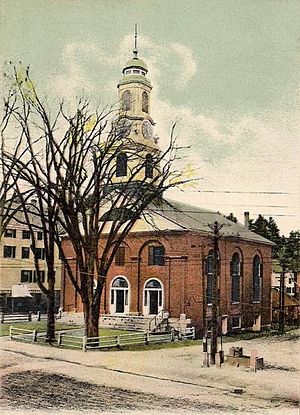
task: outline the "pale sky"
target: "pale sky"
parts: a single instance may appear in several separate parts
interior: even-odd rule
[[[72,101],[75,96],[84,95],[103,106],[117,101],[116,85],[121,76],[122,67],[132,55],[134,23],[138,24],[139,37],[138,41],[139,55],[149,66],[149,77],[153,85],[152,98],[152,116],[156,122],[155,133],[160,136],[161,146],[167,141],[172,123],[178,120],[178,134],[181,145],[191,144],[190,159],[201,179],[195,188],[172,193],[171,197],[227,214],[232,211],[242,221],[243,212],[248,210],[252,219],[260,213],[274,217],[283,234],[300,228],[300,177],[299,144],[300,118],[299,103],[300,1],[284,0],[104,0],[0,0],[1,62],[8,60],[30,64],[32,77],[43,93]]]

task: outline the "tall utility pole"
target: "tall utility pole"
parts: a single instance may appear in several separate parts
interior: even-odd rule
[[[211,332],[211,340],[210,361],[211,365],[216,363],[216,355],[218,351],[218,328],[219,306],[218,284],[219,262],[219,253],[218,242],[221,237],[220,230],[223,226],[216,221],[215,220],[214,224],[207,225],[213,230],[213,271],[212,294],[212,309]]]
[[[283,247],[280,253],[279,251],[279,261],[281,268],[280,280],[279,299],[279,331],[280,333],[284,333],[285,321],[285,276],[286,271],[287,261],[286,253],[284,248]]]
[[[281,267],[280,281],[279,300],[279,332],[283,333],[284,332],[285,322],[285,288],[285,274],[290,263],[286,246],[282,246],[278,251],[278,257],[279,263]]]

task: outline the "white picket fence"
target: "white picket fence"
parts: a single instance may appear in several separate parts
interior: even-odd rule
[[[83,351],[100,349],[135,345],[170,342],[187,339],[195,339],[195,328],[191,327],[186,330],[186,333],[180,335],[176,334],[172,331],[171,333],[155,334],[148,332],[138,332],[130,334],[123,334],[111,336],[90,337],[68,334],[68,332],[60,332],[57,336],[57,346],[60,347],[75,348],[82,349]],[[10,334],[9,336],[11,340],[20,340],[34,343],[39,341],[41,339],[45,339],[44,333],[38,333],[37,330],[32,330],[22,329],[10,326]]]
[[[35,343],[37,340],[37,330],[30,330],[21,328],[17,328],[12,326],[10,326],[10,332],[9,336],[10,340],[20,340]]]

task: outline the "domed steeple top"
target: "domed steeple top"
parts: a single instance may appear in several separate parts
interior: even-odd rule
[[[142,84],[147,86],[151,89],[152,87],[150,82],[148,78],[147,79],[148,68],[146,64],[143,60],[138,57],[137,38],[137,25],[135,25],[135,38],[134,43],[133,56],[126,64],[123,68],[122,73],[123,73],[123,77],[118,84],[118,86],[128,84],[135,83]]]
[[[143,60],[136,57],[130,59],[126,64],[123,70],[123,74],[124,73],[126,69],[132,68],[134,67],[142,69],[143,69],[147,74],[148,70],[146,63]]]
[[[145,75],[148,71],[148,69],[146,64],[143,60],[138,58],[137,38],[137,24],[135,24],[135,37],[134,41],[133,58],[132,58],[128,61],[123,69],[123,73],[125,74],[125,70],[127,69],[134,68],[142,69],[144,73],[142,74]]]

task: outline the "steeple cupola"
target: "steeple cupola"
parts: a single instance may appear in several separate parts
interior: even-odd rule
[[[123,73],[123,78],[119,81],[118,87],[121,85],[128,84],[136,82],[146,85],[151,89],[152,87],[150,82],[147,78],[148,69],[146,63],[142,59],[138,58],[137,37],[137,25],[135,25],[135,40],[133,52],[133,56],[126,64],[122,71]]]
[[[137,38],[137,27],[135,27],[135,40],[133,52],[133,57],[127,62],[122,71],[123,75],[117,86],[120,106],[117,118],[115,124],[116,131],[120,134],[124,140],[124,149],[116,161],[116,176],[114,179],[114,185],[125,183],[128,179],[128,174],[136,168],[142,167],[134,180],[132,180],[132,186],[138,185],[148,179],[151,181],[153,177],[160,175],[159,167],[155,165],[153,160],[159,156],[158,137],[153,135],[153,131],[155,124],[150,114],[150,97],[152,86],[149,79],[147,78],[148,70],[146,63],[138,57]]]

